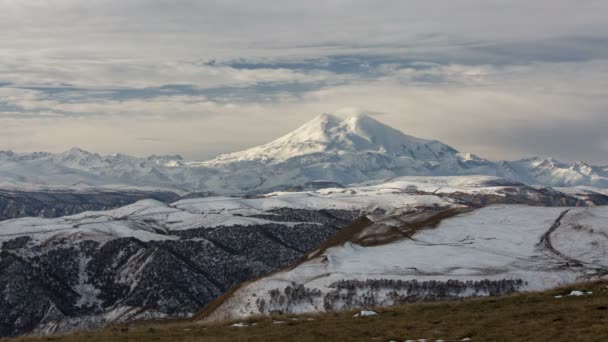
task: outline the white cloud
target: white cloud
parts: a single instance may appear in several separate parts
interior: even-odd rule
[[[402,73],[389,74],[378,79],[361,79],[343,85],[331,86],[305,93],[300,97],[270,102],[220,103],[201,96],[171,95],[145,99],[77,101],[64,102],[43,97],[37,91],[0,88],[0,100],[9,100],[15,106],[47,113],[75,113],[77,117],[50,118],[44,117],[18,121],[8,128],[0,129],[0,144],[11,148],[31,150],[31,146],[45,146],[54,150],[64,150],[75,145],[107,153],[123,152],[144,155],[156,153],[181,153],[190,158],[206,158],[216,154],[262,143],[279,136],[320,113],[336,111],[352,113],[364,111],[373,115],[382,114],[381,120],[412,135],[444,141],[462,150],[497,159],[518,157],[533,154],[553,154],[564,158],[605,162],[600,151],[605,133],[600,128],[608,124],[605,111],[608,107],[608,99],[603,95],[606,79],[597,75],[597,71],[605,69],[608,63],[592,62],[575,66],[563,63],[501,68],[456,65],[435,67],[422,72],[440,76],[444,81],[432,84],[404,82]],[[580,128],[581,123],[590,123],[599,129],[585,131]],[[140,136],[169,139],[165,141],[135,140]],[[548,126],[562,131],[552,135],[545,132]],[[535,134],[544,141],[533,144],[528,143]],[[578,135],[578,140],[564,132],[569,128]],[[57,132],[51,136],[44,132]],[[570,145],[559,147],[563,143]]]
[[[211,49],[230,49],[233,44],[248,44],[239,48],[241,52],[252,45],[268,42],[306,44],[349,41],[362,44],[400,40],[419,35],[451,33],[455,37],[498,40],[537,39],[564,35],[595,33],[606,24],[605,11],[608,5],[603,0],[588,0],[582,3],[565,0],[538,0],[533,2],[521,0],[482,1],[478,0],[452,0],[448,2],[437,0],[384,0],[381,5],[372,0],[314,0],[303,2],[288,2],[276,0],[240,1],[208,1],[112,0],[72,1],[5,0],[0,2],[2,26],[16,30],[3,30],[13,36],[57,43],[84,43],[84,49],[105,45],[104,51],[114,47],[147,54],[150,47],[155,47],[156,55],[167,55],[184,51],[205,51]],[[18,46],[20,41],[9,44]]]
[[[0,146],[22,150],[61,150],[76,145],[101,152],[156,153],[182,153],[195,159],[259,143],[288,131],[315,115],[350,106],[383,113],[382,120],[416,136],[440,139],[464,150],[495,158],[512,158],[520,155],[551,152],[568,159],[603,160],[605,150],[583,147],[592,143],[601,147],[602,126],[606,125],[608,72],[607,1],[525,0],[416,0],[365,1],[361,0],[314,0],[296,3],[274,0],[244,1],[82,0],[0,0],[0,82],[14,83],[0,88]],[[329,68],[271,66],[279,62],[300,62],[307,58],[319,59],[338,54],[366,58],[380,55],[395,57],[380,65],[371,65],[368,71],[340,70],[341,64]],[[126,96],[130,92],[172,84],[196,87],[196,92],[173,92]],[[246,68],[231,67],[229,63],[209,64],[192,62],[242,59],[268,61],[268,67]],[[546,132],[546,128],[561,129],[574,126],[567,147],[551,149],[561,138]],[[64,84],[85,88],[53,93],[52,88]],[[530,143],[522,135],[540,136],[545,143]],[[278,87],[269,95],[264,86],[272,83]],[[230,91],[229,87],[243,87],[242,92]],[[47,91],[34,89],[41,85],[49,87]],[[583,130],[583,124],[599,129]],[[212,96],[203,90],[214,89]]]

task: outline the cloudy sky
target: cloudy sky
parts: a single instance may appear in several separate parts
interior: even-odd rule
[[[347,110],[366,112],[411,135],[440,140],[458,149],[493,159],[511,159],[533,155],[551,155],[562,159],[608,164],[608,0],[521,0],[315,0],[300,1],[256,0],[0,0],[0,139],[0,148],[21,151],[62,151],[74,146],[101,153],[121,152],[136,155],[179,153],[190,159],[202,159],[266,142],[287,132],[319,114]]]

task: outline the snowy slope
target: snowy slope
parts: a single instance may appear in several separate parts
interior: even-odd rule
[[[74,215],[57,218],[44,218],[32,217],[0,221],[0,242],[18,236],[31,236],[40,241],[60,235],[95,236],[99,241],[130,236],[145,240],[168,239],[171,232],[203,227],[208,228],[237,225],[247,226],[269,223],[268,219],[258,217],[278,209],[316,210],[336,210],[365,213],[372,213],[380,210],[388,216],[418,207],[446,207],[468,205],[461,200],[464,195],[479,198],[490,198],[496,203],[527,203],[533,205],[544,205],[561,206],[570,204],[585,205],[595,205],[579,200],[575,192],[568,194],[558,192],[538,193],[536,189],[496,177],[482,176],[459,176],[455,177],[403,177],[384,182],[367,182],[351,188],[326,188],[314,191],[294,192],[273,192],[253,198],[223,197],[210,197],[185,199],[169,204],[154,200],[144,200],[116,209],[104,211],[89,211]],[[553,201],[547,204],[547,197]]]
[[[28,236],[39,242],[43,242],[51,238],[71,236],[102,241],[126,237],[134,237],[143,241],[172,239],[171,232],[199,228],[212,228],[238,225],[247,226],[265,224],[272,221],[258,216],[280,209],[317,210],[338,210],[371,213],[380,210],[387,212],[399,211],[421,206],[436,206],[443,207],[460,205],[457,200],[439,195],[456,191],[474,194],[490,194],[502,196],[501,192],[506,186],[487,187],[486,182],[495,182],[500,179],[489,177],[466,178],[460,177],[426,179],[422,178],[402,178],[390,182],[345,189],[341,188],[329,188],[316,191],[300,192],[278,192],[266,194],[258,198],[212,197],[185,199],[169,204],[154,200],[143,200],[114,210],[84,212],[76,215],[54,218],[25,218],[0,221],[0,242],[22,236]],[[421,193],[412,194],[406,191],[414,185]],[[430,195],[431,191],[438,190],[437,184],[441,184],[447,187]]]
[[[400,177],[385,182],[369,181],[354,187],[337,187],[297,192],[274,192],[252,198],[214,197],[185,199],[169,204],[153,200],[144,200],[117,209],[87,212],[58,218],[22,218],[0,222],[0,328],[0,335],[10,335],[33,331],[47,333],[99,326],[136,319],[171,317],[188,317],[235,285],[270,274],[324,248],[324,244],[352,222],[371,223],[369,228],[352,237],[355,242],[366,244],[395,241],[409,234],[416,221],[430,221],[442,213],[449,216],[487,204],[504,203],[526,203],[532,205],[592,205],[597,201],[608,201],[608,196],[591,200],[573,191],[570,195],[545,189],[539,189],[499,178],[486,176],[460,176],[456,177]],[[581,245],[563,249],[572,258],[586,258],[602,263],[602,251],[585,255],[584,244],[596,242],[585,236],[591,229],[579,228]],[[340,267],[355,268],[358,252],[340,257],[341,249],[328,249],[343,261]],[[600,215],[594,221],[584,215],[574,221],[595,228],[595,222],[605,220]],[[389,249],[386,253],[377,254],[389,261],[401,253]],[[519,215],[515,224],[529,216],[534,224],[542,215],[540,210],[538,215]],[[553,214],[566,209],[548,208]],[[373,264],[380,269],[383,264]]]
[[[439,161],[444,154],[456,154],[455,150],[446,145],[436,141],[425,140],[406,135],[401,132],[383,124],[368,116],[358,115],[344,118],[328,114],[323,114],[288,134],[267,144],[240,152],[220,156],[204,165],[221,165],[244,161],[260,161],[270,163],[280,163],[295,157],[314,154],[331,154],[338,155],[350,153],[378,153],[398,157],[405,157],[421,161]]]
[[[146,158],[138,158],[120,154],[107,156],[90,153],[79,149],[74,148],[63,153],[57,154],[42,153],[26,154],[16,154],[12,152],[0,152],[0,184],[4,187],[23,187],[27,188],[44,186],[57,188],[62,187],[104,186],[109,188],[138,187],[146,186],[190,191],[198,188],[196,181],[201,179],[204,174],[203,170],[170,167],[181,160],[179,156],[153,156]]]
[[[383,124],[371,117],[362,115],[347,117],[323,114],[290,133],[267,144],[240,152],[223,155],[208,161],[185,161],[179,156],[153,156],[146,158],[138,158],[120,154],[105,156],[74,149],[56,155],[47,153],[17,154],[9,151],[0,152],[0,186],[24,187],[34,185],[68,187],[79,186],[146,186],[223,194],[261,193],[296,186],[302,186],[315,181],[326,181],[345,185],[377,179],[388,179],[401,176],[488,175],[503,177],[528,184],[565,187],[582,186],[608,188],[608,167],[591,166],[583,163],[566,164],[549,158],[533,158],[510,162],[492,162],[467,153],[461,153],[440,142],[412,137]]]
[[[275,193],[259,198],[212,197],[179,201],[170,205],[155,200],[145,200],[113,210],[89,212],[54,219],[34,218],[15,219],[0,222],[0,337],[30,332],[49,333],[96,327],[137,319],[190,316],[228,289],[244,281],[261,277],[297,261],[309,250],[316,248],[340,229],[362,215],[414,210],[422,206],[439,207],[454,206],[454,200],[435,195],[407,193],[395,190],[387,191],[378,186],[372,188],[327,190],[319,192]]]
[[[608,270],[608,207],[572,209],[518,206],[492,206],[444,220],[438,227],[422,229],[410,236],[390,243],[377,246],[363,246],[350,242],[335,246],[289,270],[277,273],[243,286],[205,319],[236,319],[252,315],[276,312],[303,313],[353,308],[391,305],[420,300],[442,300],[468,296],[478,296],[529,290],[539,290],[604,275]],[[373,223],[368,229],[376,229]]]

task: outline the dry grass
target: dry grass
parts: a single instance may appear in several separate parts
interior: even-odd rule
[[[410,238],[419,231],[426,229],[432,229],[437,228],[442,221],[449,218],[472,211],[470,207],[456,207],[452,208],[446,208],[435,210],[429,210],[413,213],[399,218],[403,221],[403,225],[396,227],[385,227],[389,230],[373,231],[363,230],[349,240],[361,246],[375,246],[387,244],[406,238]]]
[[[347,226],[341,229],[329,239],[325,242],[314,252],[305,257],[303,260],[312,259],[321,256],[329,248],[337,246],[342,245],[346,242],[353,241],[353,238],[362,232],[362,231],[373,223],[365,216],[356,220]]]
[[[370,231],[366,231],[374,224],[366,217],[362,217],[342,229],[324,243],[314,252],[308,255],[306,259],[310,259],[321,256],[329,248],[342,245],[346,242],[352,242],[362,246],[375,246],[385,244],[406,238],[410,238],[416,232],[425,229],[435,228],[444,220],[448,218],[472,211],[472,209],[467,207],[457,207],[453,208],[446,208],[435,210],[430,210],[414,213],[401,217],[404,222],[402,226],[398,227],[388,227],[388,230],[383,230],[378,232]]]
[[[24,337],[9,341],[27,342],[58,341],[74,342],[78,341],[97,342],[130,341],[184,341],[189,342],[204,341],[383,341],[425,338],[430,339],[459,340],[468,337],[478,341],[608,341],[608,282],[595,282],[538,293],[531,293],[495,298],[485,298],[443,303],[415,304],[377,310],[381,315],[355,319],[352,312],[345,312],[312,316],[287,316],[251,319],[248,323],[257,322],[256,326],[241,328],[228,327],[229,322],[206,325],[190,322],[153,323],[147,322],[87,332],[82,332],[61,336],[37,337]],[[593,291],[591,296],[553,298],[573,289]],[[273,324],[271,319],[285,321],[280,324]],[[307,321],[306,317],[313,317],[314,321]]]
[[[318,257],[322,255],[328,248],[343,244],[351,239],[352,237],[371,224],[371,221],[365,217],[361,217],[349,225],[340,230],[318,248],[309,255],[305,255],[296,263],[260,277],[239,284],[233,287],[206,305],[194,316],[194,320],[202,320],[219,308],[224,302],[240,289],[258,280],[281,272],[285,272],[293,269],[310,258]]]

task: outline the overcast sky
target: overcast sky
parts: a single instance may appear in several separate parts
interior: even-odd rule
[[[0,0],[0,150],[59,152],[74,146],[104,154],[121,152],[136,155],[179,153],[190,159],[204,159],[266,142],[286,133],[318,115],[348,109],[369,113],[407,134],[440,140],[458,149],[492,159],[513,159],[534,155],[552,156],[568,161],[580,160],[608,165],[608,0],[565,1],[561,0],[309,0],[305,1],[245,0]]]

